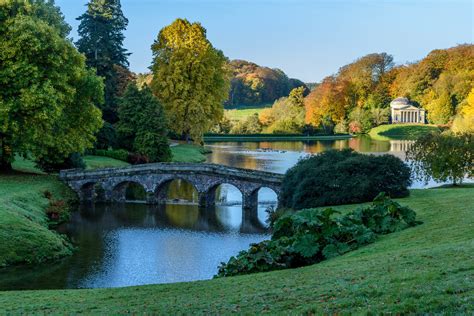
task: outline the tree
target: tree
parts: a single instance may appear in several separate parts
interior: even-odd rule
[[[102,127],[101,112],[95,105],[103,101],[102,80],[86,67],[84,58],[66,37],[69,29],[58,9],[52,1],[27,1],[13,0],[0,3],[0,103],[0,170],[9,170],[15,155],[32,156],[39,161],[54,163],[64,161],[71,153],[82,152],[93,144],[96,132]]]
[[[463,134],[457,135],[436,133],[438,134],[429,134],[419,138],[408,150],[406,154],[406,159],[411,165],[416,178],[427,182],[432,178],[437,181],[449,181],[456,185],[463,182],[464,177],[474,177],[474,170],[473,166],[474,156],[474,135],[470,134]]]
[[[104,120],[112,124],[117,121],[117,98],[120,91],[120,87],[126,87],[127,83],[120,83],[120,79],[124,79],[123,72],[129,67],[128,58],[129,54],[123,47],[124,36],[123,33],[128,25],[128,21],[123,14],[121,7],[120,0],[90,0],[87,6],[87,10],[84,14],[77,18],[80,22],[78,33],[80,37],[76,44],[80,52],[86,56],[88,66],[95,68],[97,70],[97,74],[105,79],[105,103],[103,109],[103,114]]]
[[[389,121],[390,112],[390,108],[372,108],[370,112],[371,114],[372,119],[375,126],[388,123]]]
[[[150,162],[171,161],[171,153],[167,137],[166,119],[164,113],[163,108],[150,89],[145,85],[141,91],[135,84],[130,84],[127,88],[123,96],[119,101],[119,107],[118,112],[120,120],[117,125],[117,129],[119,137],[119,146],[130,151],[136,152],[147,157]]]
[[[305,87],[301,86],[290,91],[289,96],[281,98],[275,101],[272,107],[264,110],[260,113],[259,119],[261,123],[268,126],[268,131],[275,133],[301,133],[305,124],[304,120],[305,118],[304,95],[305,91]]]
[[[257,113],[253,113],[255,114],[251,115],[244,120],[239,121],[239,122],[232,127],[231,132],[233,134],[257,134],[262,132],[262,125],[259,119],[259,117]]]
[[[453,122],[452,131],[455,133],[469,133],[474,134],[474,88],[473,88],[467,98],[466,102],[460,109],[459,113]]]
[[[190,137],[196,142],[201,142],[203,134],[222,119],[223,113],[223,102],[227,99],[229,91],[229,74],[226,68],[226,58],[220,50],[215,49],[206,37],[206,30],[198,23],[192,23],[183,19],[178,19],[170,25],[162,29],[152,47],[154,59],[152,66],[153,75],[152,90],[164,106],[167,115],[171,123],[170,128],[177,133],[185,136],[188,141]]]

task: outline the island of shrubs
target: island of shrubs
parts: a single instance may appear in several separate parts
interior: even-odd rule
[[[403,197],[409,194],[408,187],[410,183],[410,169],[399,158],[389,155],[376,156],[359,154],[350,150],[330,151],[302,160],[287,172],[282,185],[281,208],[269,215],[273,234],[271,239],[252,245],[249,250],[240,252],[236,257],[231,257],[229,261],[221,264],[217,276],[221,277],[305,266],[313,264],[348,252],[375,241],[378,235],[386,234],[419,224],[414,211],[393,201],[389,197]],[[320,206],[367,202],[373,200],[372,204],[344,215],[331,208],[323,209],[313,209]]]

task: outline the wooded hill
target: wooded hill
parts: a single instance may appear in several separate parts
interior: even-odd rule
[[[253,106],[272,103],[282,97],[287,97],[292,89],[304,86],[306,96],[309,92],[309,88],[300,80],[288,77],[283,71],[279,69],[260,66],[254,63],[242,60],[233,60],[228,63],[229,70],[231,74],[231,88],[229,94],[229,98],[225,103],[225,108],[235,108],[242,105],[249,106]],[[152,80],[152,75],[149,73],[137,75],[137,81],[139,86],[145,84],[150,85]]]
[[[232,60],[229,64],[232,73],[231,88],[228,101],[226,102],[226,106],[251,105],[256,105],[268,103],[272,103],[279,98],[288,96],[292,89],[304,86],[306,91],[305,95],[309,93],[309,90],[303,82],[297,79],[289,78],[282,70],[275,68],[263,67],[251,62],[240,60]]]

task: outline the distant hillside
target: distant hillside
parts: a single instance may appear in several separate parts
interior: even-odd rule
[[[243,105],[248,106],[253,106],[265,104],[271,104],[279,98],[288,96],[290,91],[295,88],[302,86],[306,88],[305,96],[310,93],[310,88],[303,82],[297,79],[289,78],[282,70],[265,67],[260,66],[254,63],[242,60],[232,60],[229,64],[232,73],[231,84],[231,88],[228,101],[225,102],[226,107],[230,108]],[[151,73],[137,74],[137,85],[142,86],[145,84],[150,85],[153,77]]]
[[[226,103],[227,106],[246,105],[258,105],[267,103],[271,103],[284,96],[288,96],[289,92],[294,88],[305,86],[309,94],[309,90],[303,82],[297,79],[289,78],[282,70],[265,67],[260,66],[254,63],[242,60],[234,60],[229,63],[233,76],[231,82],[231,89],[229,99]]]

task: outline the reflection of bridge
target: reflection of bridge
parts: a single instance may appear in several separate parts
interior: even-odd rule
[[[279,174],[252,170],[235,168],[213,164],[190,164],[168,163],[153,164],[139,165],[122,168],[112,168],[87,171],[81,170],[66,170],[60,172],[60,178],[70,186],[78,195],[81,201],[126,202],[126,191],[128,186],[133,183],[140,185],[146,193],[146,203],[151,204],[165,203],[169,184],[174,180],[180,179],[191,183],[197,191],[200,207],[208,207],[216,204],[216,190],[222,184],[231,184],[242,192],[242,202],[244,210],[256,211],[258,204],[258,192],[262,187],[270,188],[279,196],[283,175]]]

